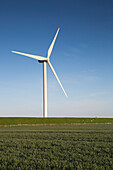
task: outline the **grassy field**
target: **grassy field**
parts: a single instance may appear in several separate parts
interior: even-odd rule
[[[1,117],[0,120],[0,125],[10,125],[25,124],[64,124],[79,123],[113,123],[113,118],[30,118],[14,117],[8,117],[10,118],[6,117],[7,118]]]
[[[39,169],[39,170],[46,169],[44,170],[59,169],[65,170],[71,169],[75,169],[79,170],[86,169],[100,170],[109,169],[113,169],[113,124],[79,124],[77,125],[60,125],[48,126],[50,125],[44,126],[32,126],[24,127],[26,126],[14,127],[0,127],[0,169],[15,170],[23,170],[28,169],[32,170]]]

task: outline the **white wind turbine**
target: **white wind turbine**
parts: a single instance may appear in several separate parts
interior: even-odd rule
[[[54,45],[56,39],[60,28],[59,27],[54,38],[47,52],[47,56],[46,58],[41,56],[33,55],[19,52],[13,51],[11,52],[15,53],[29,57],[30,57],[39,61],[39,63],[43,63],[43,116],[46,117],[47,117],[47,73],[46,66],[47,62],[48,64],[56,78],[61,87],[63,91],[67,98],[67,95],[57,75],[52,65],[51,64],[49,59]]]

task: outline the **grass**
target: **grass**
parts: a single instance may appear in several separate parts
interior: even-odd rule
[[[23,124],[21,125],[26,124],[72,124],[76,123],[74,124],[79,123],[113,123],[113,118],[29,118],[25,117],[27,118],[19,117],[0,117],[0,123],[1,127],[3,125],[14,125]]]
[[[17,127],[0,127],[0,169],[15,170],[33,169],[46,170],[51,170],[51,169],[55,170],[60,169],[64,170],[73,169],[77,170],[90,169],[96,170],[113,169],[113,124],[88,124],[68,125],[57,125],[52,126],[46,125],[48,126],[35,126],[21,127],[23,126]]]

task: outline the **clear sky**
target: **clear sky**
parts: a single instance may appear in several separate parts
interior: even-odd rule
[[[43,96],[43,65],[32,59],[19,55],[11,53],[12,50],[45,56],[58,27],[60,27],[60,31],[53,50],[50,60],[64,87],[69,97],[67,99],[49,67],[47,67],[48,75],[48,117],[113,117],[113,0],[53,0],[1,0],[0,3],[0,116],[28,116],[43,117],[43,104],[42,106]]]

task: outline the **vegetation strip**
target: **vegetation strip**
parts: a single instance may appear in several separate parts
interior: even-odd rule
[[[27,118],[17,117],[1,117],[0,120],[0,126],[5,125],[22,125],[22,124],[26,125],[24,124],[28,125],[28,124],[32,125],[36,124],[36,125],[40,124],[41,126],[41,124],[46,125],[63,124],[77,124],[81,123],[79,124],[92,123],[113,123],[113,118],[31,118],[25,117]]]
[[[14,125],[0,125],[0,127],[16,127],[29,126],[54,126],[59,124],[16,124]],[[109,123],[73,123],[67,124],[69,123],[61,124],[59,125],[81,125],[94,124],[96,125],[101,124],[107,124],[105,125],[109,124],[107,125],[112,124],[113,124],[113,123],[107,122]]]

